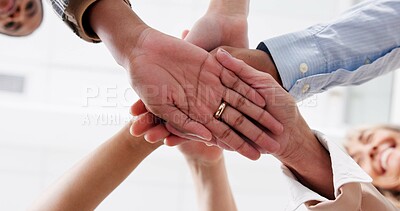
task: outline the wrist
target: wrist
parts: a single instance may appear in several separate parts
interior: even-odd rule
[[[333,177],[331,160],[329,153],[322,145],[312,131],[308,127],[298,131],[299,133],[294,133],[289,140],[289,143],[296,143],[288,153],[276,157],[286,166],[287,166],[296,177],[300,183],[329,199],[334,199]]]
[[[271,54],[267,46],[262,42],[257,46],[257,48],[256,50],[266,53],[265,64],[267,66],[266,70],[270,70],[266,72],[269,73],[282,87],[282,82],[281,77],[275,63]]]
[[[132,51],[138,47],[137,45],[144,31],[149,28],[131,9],[123,0],[116,1],[114,0],[100,0],[93,4],[89,9],[87,13],[90,26],[93,30],[106,45],[109,49],[117,63],[123,66],[127,60]]]
[[[203,185],[204,184],[208,183],[206,181],[210,180],[211,178],[209,177],[217,175],[221,172],[222,168],[224,171],[225,167],[223,156],[220,156],[222,157],[212,162],[207,162],[201,161],[197,159],[188,159],[186,158],[188,164],[194,176],[195,177],[203,181]]]
[[[123,139],[125,147],[129,150],[139,154],[146,155],[150,154],[164,143],[160,141],[156,143],[150,143],[145,140],[143,136],[139,137],[131,136],[130,131],[131,124],[128,124],[124,126],[124,127],[117,136],[119,136]]]
[[[239,16],[237,17],[244,16],[247,20],[247,17],[249,13],[249,0],[244,0],[240,1],[234,0],[211,0],[210,3],[207,13],[214,13],[222,15],[235,16]]]
[[[219,166],[224,163],[224,160],[222,154],[220,157],[214,160],[207,160],[207,161],[199,159],[196,159],[185,156],[185,158],[187,162],[190,167],[198,170],[218,168],[218,166]]]
[[[281,152],[275,156],[285,165],[290,167],[299,168],[303,167],[303,162],[308,162],[306,156],[310,157],[316,155],[312,152],[319,149],[319,151],[323,148],[311,130],[308,126],[304,119],[300,116],[297,121],[297,122],[292,124],[297,126],[292,128],[288,136],[288,146]]]

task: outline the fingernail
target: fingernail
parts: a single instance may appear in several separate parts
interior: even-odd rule
[[[206,143],[205,142],[206,146],[210,147],[214,145],[210,143]]]
[[[232,55],[224,49],[223,48],[219,48],[219,50],[220,52],[225,54],[231,57],[232,57]]]
[[[196,134],[188,133],[185,135],[191,136],[195,138],[201,139],[201,140],[205,141],[209,141],[211,140],[204,137],[198,135]]]

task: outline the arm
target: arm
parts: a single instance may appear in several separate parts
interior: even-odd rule
[[[226,210],[233,211],[237,210],[229,183],[223,156],[222,151],[219,147],[205,145],[204,143],[190,141],[175,136],[174,143],[167,141],[167,145],[179,145],[178,147],[184,156],[190,168],[196,189],[199,206],[201,211],[215,211]],[[158,122],[152,114],[147,111],[143,102],[140,100],[132,106],[131,113],[139,117],[133,122],[132,128],[138,133],[145,134],[145,138],[153,142],[159,141],[170,135],[163,125]],[[154,132],[151,134],[147,132],[152,131]]]
[[[399,24],[400,14],[400,2],[395,0],[379,0],[377,1],[366,1],[354,7],[340,17],[326,24],[312,26],[302,31],[287,34],[263,41],[259,46],[259,49],[267,49],[270,53],[282,79],[283,86],[297,101],[334,86],[359,84],[400,67],[400,55],[399,51],[400,43],[400,28]],[[309,89],[302,89],[308,85]]]
[[[381,194],[367,189],[361,189],[362,183],[366,183],[370,185],[371,179],[352,159],[331,142],[327,142],[319,133],[311,131],[307,124],[299,113],[295,100],[269,75],[256,70],[247,65],[243,62],[230,56],[227,52],[219,50],[216,55],[221,64],[229,68],[245,81],[258,90],[265,97],[268,111],[284,124],[284,133],[280,136],[275,138],[280,143],[280,148],[277,152],[272,154],[286,166],[286,174],[295,180],[291,181],[293,194],[291,194],[294,198],[293,202],[289,203],[289,208],[293,210],[297,208],[299,200],[302,203],[306,202],[310,209],[321,210],[382,210],[381,208],[386,208],[384,210],[397,210]]]
[[[263,106],[264,102],[260,95],[228,70],[224,68],[206,51],[194,45],[167,35],[149,27],[136,15],[123,0],[93,0],[84,15],[84,20],[91,30],[104,42],[117,62],[127,70],[132,87],[143,101],[152,113],[169,123],[176,130],[185,134],[191,134],[204,141],[211,141],[213,136],[218,138],[241,154],[251,159],[258,159],[260,155],[259,151],[240,137],[235,131],[244,131],[244,135],[254,142],[258,142],[250,132],[250,129],[262,131],[245,116],[247,115],[251,118],[266,112],[258,106]],[[232,109],[226,113],[236,114],[237,118],[244,118],[246,124],[237,124],[222,122],[215,118],[214,114],[223,101],[229,103]],[[270,117],[263,125],[276,133],[280,133],[282,128],[279,122]],[[271,142],[275,142],[264,133],[263,136]],[[220,78],[224,75],[228,76],[221,82]],[[241,106],[244,102],[249,106]],[[69,3],[76,2],[78,0],[74,0]],[[260,148],[269,147],[264,145]]]
[[[142,138],[134,138],[129,133],[129,125],[127,125],[117,134],[99,147],[71,169],[45,192],[33,205],[29,210],[94,210],[122,181],[151,153],[161,145],[160,143],[152,144],[148,143]]]
[[[233,195],[230,186],[223,157],[222,156],[219,160],[212,164],[206,164],[200,161],[196,161],[186,158],[191,171],[197,192],[198,203],[201,211],[215,211],[226,210],[233,211],[237,210]]]

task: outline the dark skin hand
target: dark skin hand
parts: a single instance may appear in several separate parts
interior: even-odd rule
[[[243,61],[255,69],[269,74],[282,86],[282,82],[280,76],[272,59],[271,55],[270,55],[263,51],[257,49],[253,49],[239,48],[227,46],[221,46],[220,48],[222,48],[228,52],[234,57]],[[211,52],[213,55],[217,52],[218,48]]]

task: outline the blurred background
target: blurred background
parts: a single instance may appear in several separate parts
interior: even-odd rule
[[[44,2],[45,16],[42,26],[31,37],[17,38],[0,37],[0,204],[1,210],[23,210],[47,187],[84,156],[121,128],[130,118],[128,111],[130,105],[137,100],[137,96],[130,88],[123,69],[117,65],[103,44],[91,44],[78,39],[57,17],[46,2]],[[400,94],[399,74],[391,73],[358,87],[336,88],[299,103],[301,111],[312,128],[322,131],[339,142],[345,133],[346,129],[355,125],[387,122],[396,123],[400,120]],[[97,210],[169,210],[184,211],[197,209],[196,199],[190,175],[185,162],[179,152],[173,148],[162,147],[153,154],[119,187],[99,206]],[[250,47],[255,48],[260,41],[281,34],[303,29],[313,24],[327,22],[358,1],[352,0],[305,0],[301,1],[285,0],[252,0],[250,9],[249,24]],[[250,161],[234,153],[225,152],[230,179],[239,210],[284,210],[287,203],[289,191],[284,180],[281,176],[280,164],[273,157],[266,155],[256,162]],[[192,24],[207,10],[208,0],[136,0],[131,2],[135,11],[151,26],[173,36],[180,37],[182,30],[191,28]]]

